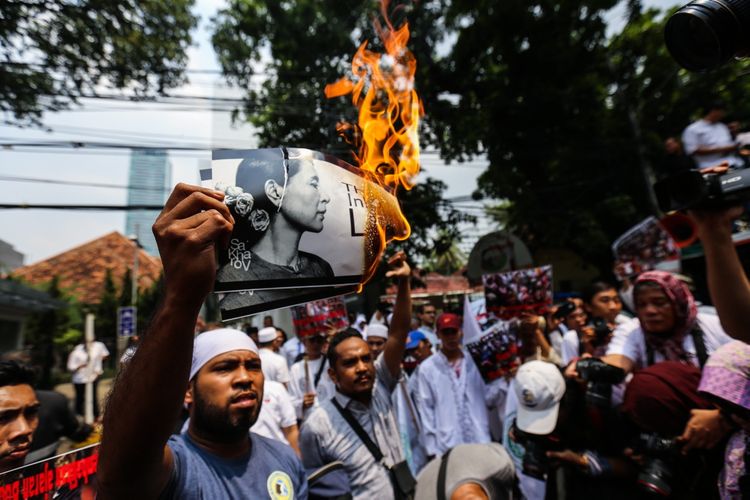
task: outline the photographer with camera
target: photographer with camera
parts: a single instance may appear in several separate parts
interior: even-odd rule
[[[641,490],[656,496],[691,499],[712,498],[716,496],[716,480],[721,464],[721,447],[705,450],[684,451],[685,434],[682,429],[690,426],[696,412],[712,411],[717,407],[698,393],[698,385],[702,372],[695,366],[674,361],[665,361],[649,367],[636,373],[628,384],[621,410],[631,425],[627,438],[628,448],[626,452],[638,466],[636,482]]]
[[[619,326],[614,333],[603,361],[620,368],[627,374],[662,361],[676,361],[702,368],[711,353],[731,340],[722,329],[717,316],[698,312],[693,296],[685,284],[669,273],[662,271],[648,271],[640,275],[636,280],[634,288],[634,299],[637,319]],[[726,434],[726,423],[717,410],[696,410],[684,430],[682,437],[684,452],[694,448],[706,449],[715,446]]]
[[[577,382],[569,380],[568,384],[554,365],[540,361],[531,361],[522,365],[512,383],[506,404],[504,445],[515,462],[520,488],[526,498],[535,499],[545,498],[546,491],[565,491],[569,498],[630,498],[628,485],[634,469],[622,455],[624,444],[619,420],[616,412],[598,408],[593,412]]]

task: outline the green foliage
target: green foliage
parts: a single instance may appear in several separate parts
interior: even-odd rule
[[[49,389],[54,385],[54,370],[59,360],[64,362],[68,351],[82,336],[82,318],[79,304],[71,297],[63,293],[60,289],[58,280],[55,276],[50,282],[46,291],[52,298],[62,301],[67,305],[59,309],[50,310],[39,315],[32,316],[26,326],[25,335],[26,343],[31,346],[31,355],[32,363],[39,368],[38,387]]]
[[[337,134],[335,126],[339,121],[356,122],[356,110],[347,98],[325,99],[324,86],[344,76],[358,45],[367,39],[376,51],[379,44],[371,19],[378,11],[377,1],[304,0],[289,2],[254,0],[234,0],[213,19],[215,31],[212,40],[224,73],[231,83],[248,90],[243,110],[243,117],[258,127],[259,143],[263,148],[284,144],[324,151],[351,162],[351,148]],[[456,226],[459,221],[474,219],[460,213],[442,198],[446,185],[438,180],[428,178],[409,192],[399,192],[403,210],[412,227],[412,238],[396,247],[403,249],[414,259],[425,258],[430,255],[436,242],[434,235],[438,233],[452,241],[460,237]],[[396,6],[390,10],[395,25],[399,26],[406,15],[413,17],[411,50],[417,53],[419,75],[430,73],[432,67],[426,62],[435,57],[434,48],[442,36],[437,23],[440,1]],[[271,53],[270,61],[261,60],[264,48]],[[265,75],[269,77],[264,81],[257,79]]]
[[[114,345],[117,334],[117,310],[120,304],[118,292],[112,274],[111,270],[107,269],[105,278],[103,291],[99,302],[95,307],[95,334],[97,339],[109,345]]]
[[[191,42],[190,30],[197,24],[197,18],[189,12],[195,0],[150,0],[115,2],[85,0],[78,2],[50,1],[3,1],[0,25],[0,44],[4,54],[0,70],[0,110],[20,122],[37,121],[45,109],[53,111],[67,108],[83,93],[93,93],[98,84],[113,88],[130,88],[140,97],[178,86],[184,82],[183,74],[187,63],[187,49]]]

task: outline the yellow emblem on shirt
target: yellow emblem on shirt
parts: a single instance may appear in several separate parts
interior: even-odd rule
[[[269,495],[272,500],[292,500],[294,497],[294,491],[291,479],[285,472],[279,471],[275,471],[270,474],[267,480],[267,488]]]

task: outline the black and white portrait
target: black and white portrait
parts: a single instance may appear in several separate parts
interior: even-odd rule
[[[313,151],[294,148],[275,148],[252,150],[214,150],[211,172],[202,173],[203,185],[225,192],[225,200],[236,222],[227,251],[220,254],[215,291],[220,292],[325,286],[355,285],[362,279],[364,263],[364,239],[367,210],[363,192],[365,180],[353,167],[344,165]],[[254,303],[261,294],[255,294]]]

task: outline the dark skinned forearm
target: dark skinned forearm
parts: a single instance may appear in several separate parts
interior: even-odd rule
[[[397,283],[398,290],[388,338],[384,350],[384,360],[391,374],[395,377],[400,373],[401,367],[401,363],[405,350],[406,339],[408,334],[411,322],[411,297],[409,276],[399,276]]]
[[[153,477],[161,473],[165,454],[165,446],[177,420],[186,391],[192,355],[194,326],[200,307],[189,306],[167,298],[156,314],[139,348],[125,370],[118,377],[108,402],[104,418],[104,431],[100,455],[98,478],[108,498],[127,496],[126,490],[132,485],[136,477]]]

